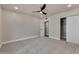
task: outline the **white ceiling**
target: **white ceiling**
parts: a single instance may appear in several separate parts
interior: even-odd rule
[[[23,13],[28,14],[33,16],[40,17],[41,14],[39,13],[34,13],[31,11],[37,11],[41,9],[39,8],[43,5],[41,4],[4,4],[1,6],[5,9],[6,9],[14,11]],[[61,12],[70,10],[75,8],[79,8],[79,5],[77,4],[72,5],[69,9],[67,6],[69,4],[46,4],[46,9],[43,11],[47,12],[47,15],[50,16],[54,14],[59,13]],[[14,9],[15,5],[16,6],[20,8],[17,10]]]

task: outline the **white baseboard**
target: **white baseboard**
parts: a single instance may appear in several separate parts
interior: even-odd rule
[[[39,37],[39,35],[35,35],[37,36],[34,36],[23,38],[18,39],[5,42],[1,42],[3,43],[0,45],[5,44],[15,42],[25,40],[35,38]]]
[[[49,37],[49,38],[56,39],[56,40],[60,40],[61,39],[56,37],[50,36]]]

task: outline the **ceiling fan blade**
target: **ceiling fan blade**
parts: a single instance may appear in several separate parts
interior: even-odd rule
[[[43,12],[42,12],[45,16],[47,13]]]
[[[45,4],[41,7],[41,11],[45,9],[46,8],[46,4]]]
[[[39,11],[31,11],[34,12],[41,12]]]

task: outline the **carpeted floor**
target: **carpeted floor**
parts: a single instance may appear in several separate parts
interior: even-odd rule
[[[50,39],[46,37],[41,37],[43,38],[37,38],[25,40],[13,43],[10,43],[2,46],[1,50],[0,48],[0,53],[3,54],[74,54],[79,53],[79,44],[69,43],[64,41],[52,39]]]

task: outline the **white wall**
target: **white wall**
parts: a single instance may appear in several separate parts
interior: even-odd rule
[[[0,5],[0,43],[1,45],[2,35],[2,16],[1,18],[2,14],[2,10]]]
[[[79,14],[79,8],[78,8],[76,9],[75,9],[68,11],[57,14],[56,14],[52,16],[48,18],[50,18],[49,23],[49,35],[52,39],[53,38],[60,40],[60,18],[65,17],[69,17],[70,16]]]
[[[2,19],[3,17],[3,40],[1,41],[5,42],[18,39],[23,38],[29,37],[33,36],[40,35],[40,20],[34,17],[24,14],[14,12],[6,10],[3,10]]]
[[[46,19],[42,18],[40,22],[40,36],[43,37],[44,37],[45,33],[43,32],[45,32],[44,25],[44,20]]]
[[[52,16],[51,18],[50,16],[49,23],[49,37],[52,38],[59,40],[60,36],[60,21],[58,17],[54,16]]]

